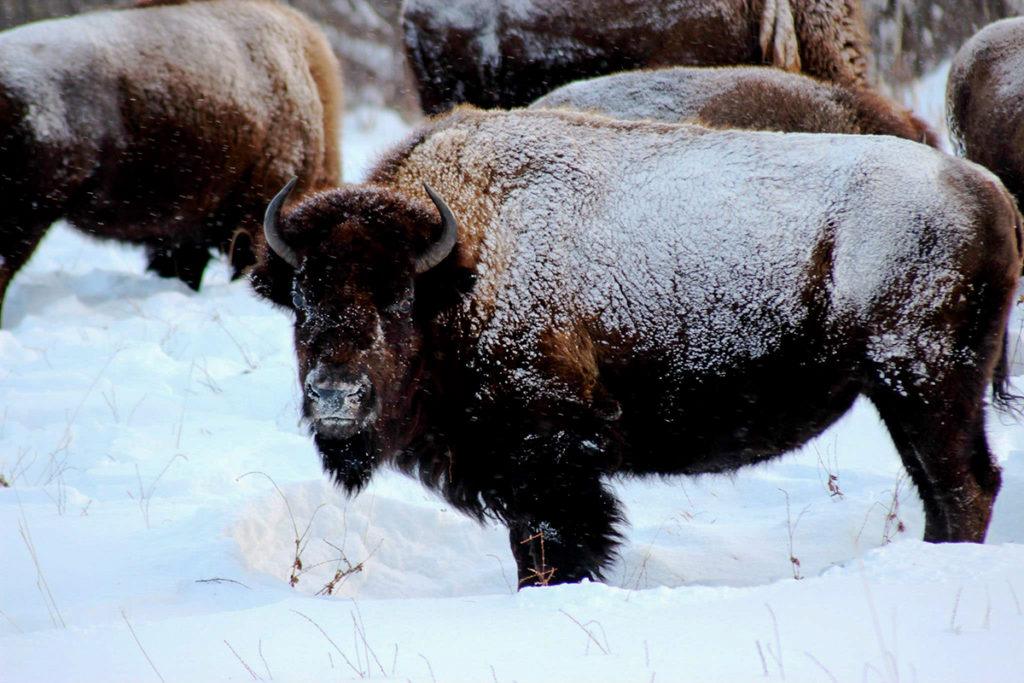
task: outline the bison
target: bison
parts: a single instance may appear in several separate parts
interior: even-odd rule
[[[983,29],[964,45],[953,60],[947,86],[947,116],[951,140],[957,152],[995,172],[1019,201],[1024,202],[1024,75],[1024,18],[1010,18],[993,23]]]
[[[150,268],[165,276],[176,276],[197,290],[212,246],[230,255],[236,274],[254,261],[248,235],[263,237],[259,226],[266,201],[290,176],[301,174],[304,190],[336,185],[339,179],[338,129],[342,95],[338,64],[323,34],[303,15],[275,2],[246,0],[146,1],[144,7],[98,12],[32,24],[0,33],[0,192],[5,206],[0,222],[0,308],[11,278],[30,256],[50,224],[62,217],[87,234],[146,245]]]
[[[405,46],[416,79],[423,111],[433,116],[459,103],[506,108],[524,106],[554,88],[579,79],[635,68],[680,65],[771,64],[844,84],[867,84],[869,42],[859,0],[661,0],[655,3],[636,0],[404,0],[402,18]]]
[[[1022,261],[1021,216],[999,180],[981,167],[904,140],[879,136],[836,136],[712,130],[697,126],[626,121],[557,110],[490,112],[462,108],[428,124],[378,163],[366,184],[318,193],[282,212],[289,185],[267,207],[266,249],[253,272],[262,293],[279,298],[290,291],[303,411],[327,473],[350,493],[364,486],[378,467],[391,466],[419,479],[465,513],[507,524],[521,586],[600,578],[619,542],[620,506],[604,482],[610,476],[722,473],[777,457],[819,435],[863,395],[875,404],[924,502],[927,541],[983,541],[1001,476],[986,442],[984,405],[987,386],[1006,398],[1005,331]]]
[[[689,121],[715,128],[854,134],[886,134],[938,146],[938,139],[927,124],[908,110],[867,88],[834,84],[768,67],[685,67],[632,71],[576,82],[560,87],[531,104],[531,108],[568,108],[593,112],[624,119],[645,119],[674,123]]]

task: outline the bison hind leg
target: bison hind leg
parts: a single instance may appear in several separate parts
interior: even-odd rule
[[[210,257],[210,251],[206,245],[195,244],[166,245],[148,245],[146,248],[148,264],[147,269],[165,278],[178,278],[194,291],[199,290],[203,274]]]
[[[976,399],[964,401],[962,395],[952,400],[927,401],[889,392],[876,392],[871,396],[916,487],[923,503],[926,521],[924,540],[931,542],[984,542],[1001,479],[1000,470],[989,448],[985,432],[982,392],[966,392]]]

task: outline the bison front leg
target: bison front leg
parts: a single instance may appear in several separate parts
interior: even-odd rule
[[[619,503],[601,480],[601,456],[590,440],[574,440],[561,433],[551,437],[532,440],[524,445],[508,498],[502,505],[509,528],[511,548],[517,564],[519,587],[577,582],[586,578],[599,580],[613,556],[620,537],[615,527],[622,519]]]

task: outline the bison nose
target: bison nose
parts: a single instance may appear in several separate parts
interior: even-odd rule
[[[309,375],[305,383],[305,391],[310,400],[314,404],[316,413],[321,417],[330,417],[350,419],[358,419],[364,417],[373,401],[373,387],[366,376],[351,378],[333,376],[318,369]]]
[[[320,384],[307,386],[307,392],[310,398],[323,406],[335,405],[342,406],[351,403],[361,403],[368,392],[368,387],[363,384],[338,384],[330,385]]]

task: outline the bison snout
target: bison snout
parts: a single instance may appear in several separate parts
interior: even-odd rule
[[[372,384],[367,377],[340,377],[318,368],[307,377],[305,384],[305,392],[308,400],[309,416],[317,433],[321,435],[336,438],[346,438],[363,430],[374,416],[376,398]]]

